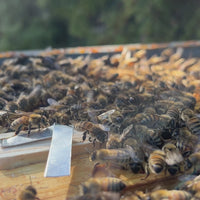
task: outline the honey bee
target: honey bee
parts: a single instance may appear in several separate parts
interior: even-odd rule
[[[200,119],[196,116],[193,117],[186,121],[186,125],[191,132],[196,135],[200,135]]]
[[[172,165],[177,164],[183,161],[183,159],[182,155],[179,151],[179,150],[174,144],[170,143],[166,143],[162,148],[162,152],[163,150],[166,156],[165,161],[167,164],[171,166]]]
[[[106,96],[102,94],[99,94],[97,97],[97,101],[96,99],[97,103],[99,103],[103,109],[108,103],[108,100]]]
[[[166,155],[162,150],[156,150],[152,152],[149,157],[148,162],[148,166],[147,166],[152,173],[157,174],[161,173],[166,167],[166,161],[165,163]],[[147,178],[149,174],[149,173],[148,169],[146,167]]]
[[[193,152],[194,148],[196,145],[198,141],[198,137],[196,135],[192,134],[191,133],[186,127],[182,127],[184,128],[176,129],[173,133],[173,137],[175,137],[176,141],[176,145],[177,147],[180,151],[183,156],[183,157],[187,157]]]
[[[168,48],[164,49],[161,53],[161,54],[164,58],[165,56],[168,57],[172,55],[173,54],[173,50],[171,48]]]
[[[185,182],[183,188],[184,189],[188,191],[193,194],[198,193],[200,188],[200,176],[197,176],[191,180]]]
[[[28,135],[30,135],[32,125],[38,125],[39,130],[41,125],[41,124],[46,126],[47,125],[47,121],[46,117],[39,114],[29,113],[23,113],[23,116],[20,117],[16,119],[11,123],[10,128],[13,130],[15,130],[15,135],[18,135],[22,128],[23,127],[28,127]]]
[[[46,88],[51,88],[52,86],[57,84],[58,83],[67,84],[71,82],[69,81],[73,81],[73,79],[70,75],[66,75],[68,74],[62,72],[62,71],[57,70],[53,70],[51,71],[45,75],[43,77],[43,84],[45,87]]]
[[[183,162],[183,158],[181,152],[180,154],[179,150],[174,144],[170,143],[166,143],[162,148],[162,150],[165,154],[166,155],[165,159],[166,165],[167,163],[166,170],[172,175],[173,175],[179,172],[180,170],[180,166]]]
[[[112,162],[117,163],[123,165],[130,164],[128,163],[132,162],[132,156],[133,152],[132,148],[124,148],[120,149],[102,149],[94,151],[91,155],[90,158],[91,161],[97,161],[97,160],[105,162]]]
[[[38,85],[31,91],[31,92],[27,97],[28,102],[29,106],[29,111],[30,111],[38,107],[39,105],[40,107],[41,96],[43,92],[42,86]]]
[[[18,93],[22,92],[21,91],[25,92],[29,92],[30,88],[30,84],[26,81],[21,80],[21,82],[19,79],[15,79],[11,81],[10,84],[11,88],[13,88],[15,92],[15,93],[18,97]]]
[[[136,116],[135,115],[139,112],[141,104],[140,106],[132,105],[133,104],[129,105],[121,109],[121,111],[120,111],[124,118],[125,119],[131,118]]]
[[[139,171],[138,166],[142,166],[139,164],[143,164],[144,160],[144,154],[136,149],[136,148],[134,149],[131,147],[127,145],[126,148],[116,149],[102,149],[94,151],[91,155],[90,158],[91,161],[97,161],[104,162],[111,165],[118,166],[124,169],[129,169],[129,168],[134,172]],[[137,165],[137,169],[136,171],[136,167]]]
[[[140,125],[144,125],[150,128],[157,129],[162,129],[173,128],[175,125],[175,121],[170,116],[162,114],[163,115],[151,114],[140,113],[135,116],[135,118],[136,122],[142,124]]]
[[[49,94],[46,92],[44,90],[41,85],[37,85],[31,92],[30,94],[26,95],[23,93],[21,93],[17,101],[17,103],[19,107],[20,110],[28,112],[32,112],[33,110],[38,108],[40,106],[46,106],[47,104],[47,98],[49,98]]]
[[[150,107],[146,107],[143,112],[143,113],[148,114],[154,114],[152,115],[156,114],[156,109],[154,107],[148,106]]]
[[[13,101],[11,101],[7,103],[5,107],[5,110],[12,112],[14,112],[19,109],[19,107],[17,103]]]
[[[129,101],[131,104],[138,105],[142,102],[144,104],[149,104],[154,102],[154,100],[155,100],[153,95],[148,93],[143,93],[141,94],[137,94],[130,97],[129,96]]]
[[[184,121],[186,121],[193,117],[194,117],[195,113],[194,115],[194,111],[188,108],[184,109],[181,113],[181,119]]]
[[[84,109],[88,106],[84,103],[76,103],[78,104],[74,104],[69,107],[69,111],[71,116],[72,116],[72,119],[79,120],[81,120],[88,119],[88,115],[89,111],[88,112]]]
[[[8,102],[4,99],[0,97],[0,108],[1,110],[5,107]]]
[[[72,95],[66,95],[66,96],[58,101],[59,103],[59,104],[67,106],[72,106],[74,103],[75,102],[77,101],[76,97]]]
[[[109,149],[113,149],[122,148],[123,144],[122,143],[121,138],[119,138],[118,134],[115,134],[111,133],[113,134],[110,133],[108,137],[108,139],[106,143],[106,148]]]
[[[118,109],[122,109],[123,107],[127,107],[126,106],[131,104],[130,100],[128,100],[130,99],[121,95],[119,95],[115,98],[115,102],[114,102],[116,106]]]
[[[143,59],[141,58],[145,57],[146,53],[146,50],[140,49],[142,50],[138,50],[138,51],[134,53],[134,57],[138,58],[139,59]]]
[[[147,143],[155,147],[160,147],[163,143],[161,136],[161,132],[158,130],[151,129],[146,126],[142,125],[136,125],[130,124],[132,125],[127,126],[123,131],[120,137],[121,138],[120,141],[122,144],[127,144],[131,146],[132,146],[129,140],[133,141],[133,145],[135,145],[134,142],[135,139],[142,147],[144,142],[146,144]]]
[[[98,124],[95,124],[91,122],[87,121],[84,121],[76,123],[74,127],[75,127],[76,130],[80,131],[84,131],[83,136],[83,141],[85,141],[87,133],[88,134],[90,135],[89,140],[89,141],[93,141],[90,139],[94,138],[93,143],[94,143],[96,139],[100,142],[103,143],[107,141],[108,137],[108,133],[100,128]]]
[[[81,185],[81,193],[84,194],[90,193],[91,194],[97,194],[99,192],[103,191],[118,192],[123,191],[121,190],[125,189],[126,185],[123,181],[117,178],[109,177],[103,177],[101,178],[91,178],[87,181]]]
[[[105,116],[104,117],[105,119],[101,120],[101,124],[106,128],[107,128],[107,130],[113,133],[120,133],[121,131],[121,125],[123,122],[124,118],[120,111],[115,111],[111,113],[110,113],[106,119]],[[98,119],[103,118],[103,117],[102,113],[101,115],[97,117]],[[111,109],[110,112],[112,111]],[[108,113],[107,111],[106,113]]]
[[[184,166],[185,171],[188,171],[186,172],[190,174],[199,175],[200,173],[200,152],[194,152],[196,153],[192,153],[185,161]]]
[[[67,93],[67,91],[68,91],[66,86],[64,85],[62,85],[56,84],[52,86],[49,90],[49,91],[51,95],[52,96],[56,99],[59,100],[65,97]]]
[[[27,97],[22,93],[17,100],[17,103],[20,110],[25,111],[29,111],[29,103]]]
[[[167,99],[168,100],[157,100],[155,103],[155,108],[158,114],[165,114],[170,107],[174,104],[174,101],[171,101]]]
[[[69,124],[69,120],[70,120],[68,115],[66,113],[62,112],[57,112],[53,113],[50,117],[49,122],[51,124],[57,123],[60,124],[67,125]]]
[[[182,102],[178,101],[179,102],[174,102],[174,106],[178,109],[179,113],[179,117],[181,117],[180,114],[180,112],[181,114],[183,110],[186,109],[186,104],[185,106]]]
[[[148,126],[140,125],[135,125],[134,127],[135,133],[134,131],[134,135],[133,137],[137,136],[136,137],[135,139],[137,139],[141,142],[140,143],[146,142],[151,145],[154,146],[160,147],[163,143],[161,136],[161,132],[158,130],[153,129],[146,127]]]
[[[200,134],[200,119],[195,115],[193,111],[189,109],[185,109],[185,111],[184,109],[181,115],[182,120],[186,122],[185,123],[188,128],[193,134],[198,135]]]
[[[191,199],[192,195],[188,192],[183,190],[172,190],[160,189],[162,190],[157,190],[153,192],[150,193],[149,198],[149,199],[154,200],[168,199],[181,200],[187,200]]]
[[[27,187],[23,190],[21,192],[18,197],[19,200],[37,200],[41,199],[37,197],[37,193],[36,189],[32,186],[31,185]]]
[[[178,121],[179,117],[179,111],[177,107],[175,106],[177,105],[174,105],[170,106],[166,113],[166,115],[168,115],[172,118]]]

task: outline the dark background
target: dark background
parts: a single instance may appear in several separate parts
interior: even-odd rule
[[[92,45],[118,44],[135,43],[168,42],[171,41],[196,40],[200,40],[200,1],[196,0],[94,0],[6,0],[0,0],[0,51],[27,49],[43,49],[49,47],[57,48],[62,47],[66,47]]]

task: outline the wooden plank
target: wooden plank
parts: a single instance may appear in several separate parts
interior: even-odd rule
[[[7,148],[0,148],[0,170],[5,169],[9,169],[40,162],[43,162],[47,160],[47,158],[50,146],[51,141],[52,140],[48,139],[47,140],[39,141],[32,143],[25,144],[17,146],[15,146]],[[89,152],[91,152],[93,148],[92,144],[88,142],[81,142],[82,138],[82,133],[78,132],[77,132],[73,135],[72,156],[83,154]],[[99,144],[97,143],[96,142],[95,148],[99,148]]]
[[[32,184],[37,190],[39,199],[46,199],[51,200],[58,199],[63,200],[67,198],[68,199],[76,195],[79,195],[79,188],[80,184],[86,181],[91,178],[91,174],[93,167],[95,163],[90,162],[88,158],[90,154],[86,154],[78,155],[72,157],[71,172],[71,176],[46,178],[43,176],[44,172],[46,163],[39,163],[21,167],[9,170],[1,170],[0,173],[1,186],[0,187],[0,200],[12,200],[16,199],[21,190],[28,186]],[[158,176],[150,175],[147,179],[143,180],[141,179],[145,177],[145,174],[133,174],[132,172],[124,170],[111,169],[112,173],[117,177],[123,180],[128,186],[126,191],[132,192],[140,189],[144,189],[144,191],[148,191],[154,187],[158,186],[161,187],[166,183],[170,186],[165,185],[164,187],[168,188],[173,187],[177,180],[177,176],[166,176],[164,173]]]
[[[58,199],[65,199],[67,195],[69,197],[73,196],[79,192],[79,186],[80,182],[84,182],[89,178],[91,173],[92,167],[91,163],[88,163],[88,154],[80,156],[76,156],[72,159],[71,176],[51,178],[45,178],[43,176],[46,163],[40,163],[22,167],[10,170],[4,170],[0,171],[0,178],[1,182],[0,193],[0,199],[5,200],[17,199],[16,198],[22,189],[31,184],[36,188],[38,192],[38,196],[41,199],[47,199],[51,200]]]

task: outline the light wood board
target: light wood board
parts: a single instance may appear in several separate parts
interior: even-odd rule
[[[34,164],[9,170],[0,170],[0,182],[1,180],[0,189],[0,200],[14,200],[25,187],[32,184],[36,188],[38,193],[38,197],[42,200],[51,200],[58,199],[60,200],[69,199],[74,196],[79,194],[79,185],[84,182],[88,180],[91,176],[92,169],[95,163],[90,162],[88,158],[89,154],[84,154],[80,155],[72,156],[71,172],[71,176],[47,178],[43,176],[46,163],[42,163]],[[176,177],[167,177],[163,174],[156,177],[152,175],[145,180],[141,179],[145,177],[145,174],[134,174],[129,171],[121,170],[115,170],[111,171],[116,175],[115,176],[122,179],[128,186],[128,190],[133,191],[142,188],[146,190],[146,191],[155,184],[158,183],[160,185],[167,181],[171,184],[169,181],[171,179],[173,184],[176,180]]]
[[[31,143],[5,148],[0,147],[0,170],[9,169],[36,163],[40,162],[44,162],[48,160],[47,159],[51,142],[51,139],[52,138],[48,139]],[[73,135],[72,156],[79,155],[92,151],[93,145],[89,142],[87,141],[83,143],[81,140],[82,140],[82,133],[79,132],[75,132],[77,133]],[[99,148],[99,144],[97,143],[96,142],[95,148]],[[8,135],[10,136],[10,132]]]
[[[38,191],[38,196],[41,200],[46,199],[57,199],[61,200],[66,198],[69,199],[74,196],[79,194],[79,185],[84,182],[88,180],[91,176],[92,169],[95,163],[90,162],[88,158],[90,153],[94,150],[93,144],[87,142],[81,143],[81,135],[77,135],[73,137],[72,155],[71,172],[71,176],[48,178],[44,178],[44,172],[50,144],[50,140],[40,141],[36,143],[31,144],[21,145],[17,147],[9,148],[1,149],[0,156],[0,167],[4,168],[4,170],[0,170],[0,200],[14,200],[19,195],[20,191],[29,185],[33,185]],[[146,190],[151,187],[158,182],[158,184],[166,182],[170,183],[168,179],[172,179],[172,183],[176,182],[176,177],[168,177],[164,174],[157,176],[152,175],[145,180],[141,179],[145,177],[145,174],[134,174],[129,171],[112,169],[111,170],[115,176],[123,180],[127,185],[127,189],[131,191],[136,190],[142,188]],[[100,148],[100,144],[96,144],[95,149]]]

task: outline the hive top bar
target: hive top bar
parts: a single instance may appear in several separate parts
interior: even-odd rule
[[[13,56],[24,55],[41,55],[45,56],[52,55],[67,54],[71,55],[82,54],[90,54],[113,53],[122,52],[123,48],[127,48],[132,51],[138,50],[142,49],[151,51],[155,51],[159,49],[168,48],[178,48],[176,47],[190,48],[195,49],[200,47],[200,41],[196,40],[198,41],[185,41],[179,42],[161,43],[157,43],[141,44],[143,43],[129,44],[110,45],[94,46],[89,46],[62,48],[57,49],[49,48],[42,50],[33,50],[15,51],[1,52],[0,54],[0,58],[13,57]],[[197,53],[195,56],[198,55]]]

